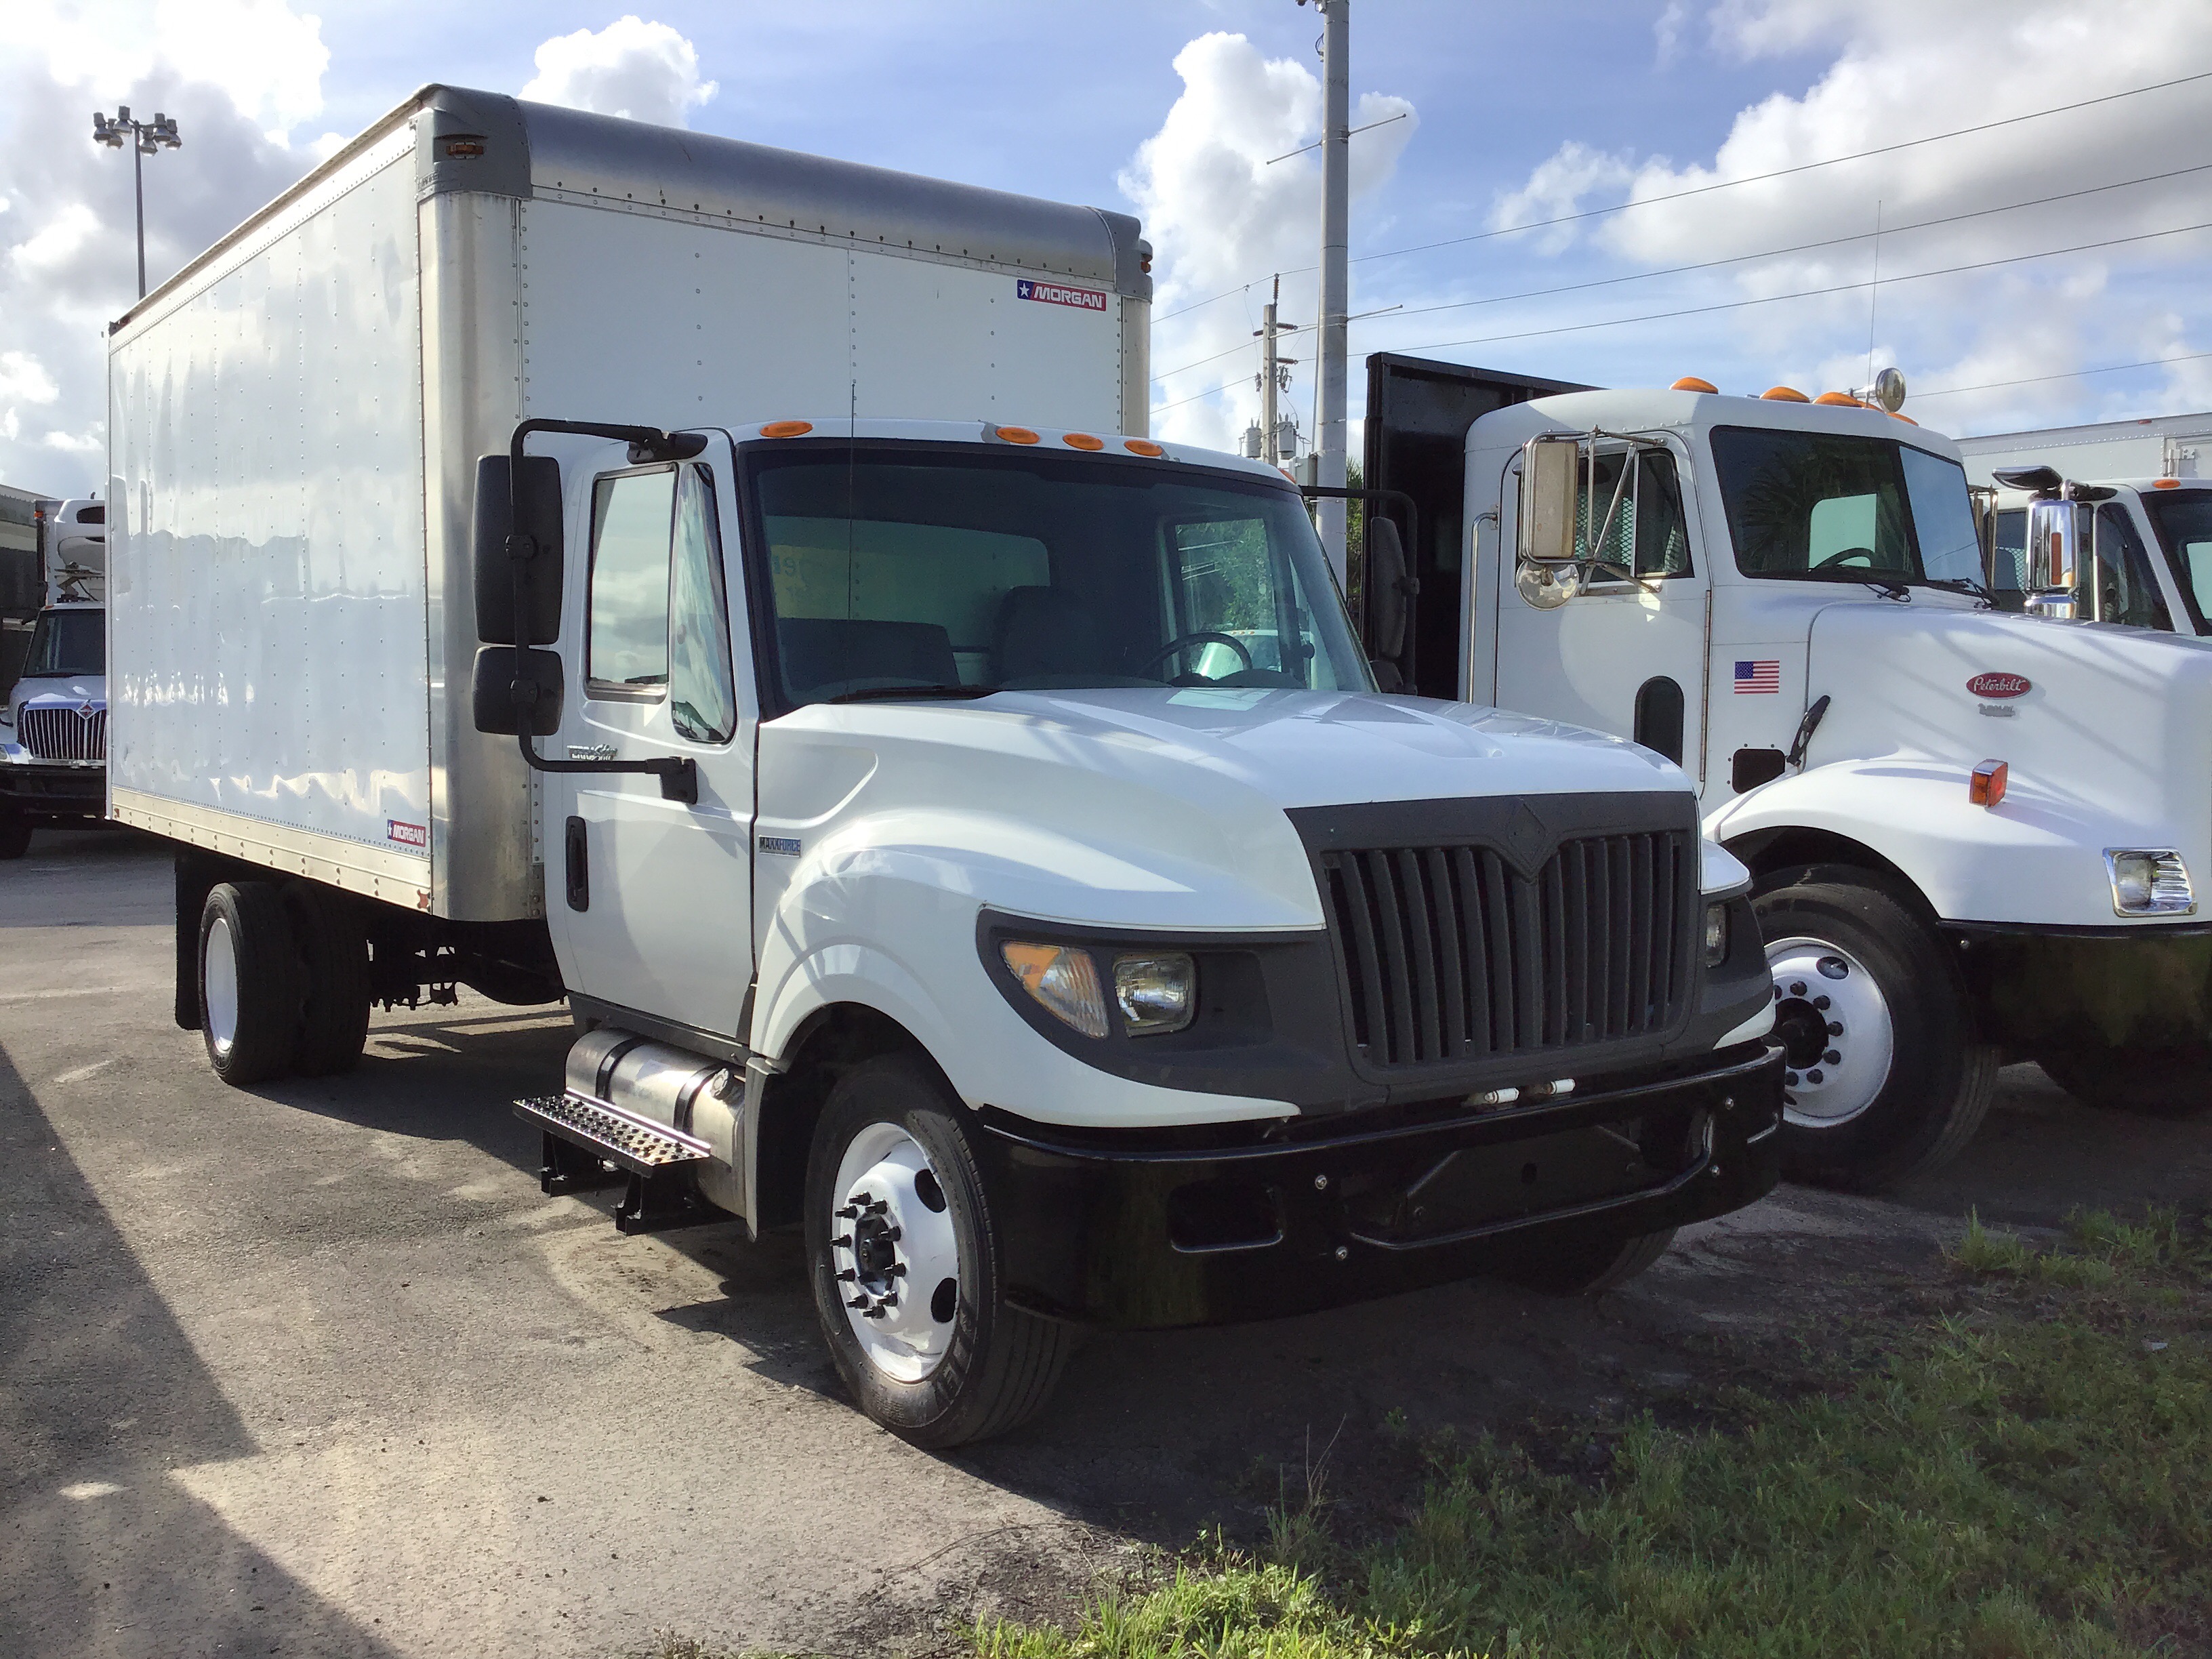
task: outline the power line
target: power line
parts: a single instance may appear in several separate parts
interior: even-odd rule
[[[1583,210],[1545,220],[1355,257],[1352,263],[1366,263],[1562,225],[1852,161],[2093,106],[2212,78],[2212,70],[2164,82],[1838,156],[1591,210]],[[1154,320],[1161,321],[1194,311],[1241,290],[1234,289]],[[1303,275],[1316,267],[1300,267],[1279,274]]]
[[[1392,348],[1402,351],[1437,350],[1468,345],[1492,343],[1705,314],[1804,298],[1825,296],[1862,290],[1873,284],[1863,281],[1641,315],[1553,326],[1505,334]],[[2193,225],[1911,273],[1882,279],[1891,284],[1976,270],[2210,229],[2212,221]],[[1162,411],[1224,391],[1239,382],[1234,380],[1156,408]]]
[[[2212,358],[2212,352],[2199,352],[2162,358],[2008,380],[1941,389],[1929,392],[1916,391],[1911,394],[1916,403],[1935,398],[2095,375]]]
[[[1569,284],[1412,309],[1399,314],[1412,316],[1553,295],[1656,277],[1677,275],[1870,240],[1873,233],[1856,233],[1771,250]],[[2212,162],[1994,208],[1976,210],[1906,224],[1886,226],[1880,234],[1889,236],[2001,213],[2014,211],[2212,169]]]

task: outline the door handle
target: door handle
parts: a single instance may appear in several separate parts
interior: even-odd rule
[[[581,912],[589,909],[589,898],[586,829],[585,821],[580,817],[572,816],[566,819],[565,837],[565,878],[567,903],[572,910]]]

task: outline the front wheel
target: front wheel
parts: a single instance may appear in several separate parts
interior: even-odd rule
[[[2168,1050],[2071,1052],[2039,1056],[2040,1065],[2055,1083],[2082,1103],[2100,1109],[2130,1111],[2166,1117],[2191,1116],[2212,1106],[2212,1050],[2193,1048]]]
[[[1006,1305],[1001,1292],[1000,1246],[984,1186],[962,1121],[964,1110],[921,1062],[886,1055],[848,1070],[832,1089],[814,1134],[806,1175],[804,1220],[817,1319],[840,1373],[866,1414],[914,1445],[941,1449],[1000,1434],[1031,1417],[1045,1403],[1073,1346],[1073,1331]]]
[[[1642,1235],[1598,1234],[1565,1244],[1551,1243],[1503,1271],[1500,1276],[1523,1287],[1547,1294],[1565,1297],[1599,1297],[1645,1272],[1660,1260],[1672,1243],[1676,1230],[1672,1227]]]
[[[1994,1087],[1997,1050],[1976,1040],[1964,984],[1928,927],[1899,900],[1850,870],[1812,868],[1771,878],[1753,899],[1776,987],[1776,1034],[1786,1048],[1781,1154],[1784,1173],[1795,1181],[1862,1190],[1877,1189],[1937,1169],[1962,1151],[1985,1115]]]

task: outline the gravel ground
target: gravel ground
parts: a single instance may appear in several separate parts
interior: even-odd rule
[[[1271,1325],[1095,1340],[1042,1420],[1003,1442],[943,1458],[906,1449],[846,1406],[817,1339],[793,1240],[748,1243],[734,1224],[625,1239],[606,1220],[609,1194],[546,1200],[536,1189],[537,1141],[506,1103],[556,1084],[568,1020],[482,1002],[378,1017],[362,1067],[345,1078],[232,1091],[207,1073],[196,1037],[169,1021],[168,865],[157,845],[122,834],[46,834],[0,874],[0,1654],[618,1655],[670,1630],[712,1643],[854,1653],[933,1650],[958,1617],[1051,1617],[1146,1543],[1179,1544],[1214,1522],[1239,1533],[1330,1447],[1340,1502],[1364,1501],[1360,1461],[1383,1419],[1471,1431],[1694,1398],[1717,1380],[1786,1384],[1826,1352],[1804,1334],[1924,1311],[1941,1274],[1936,1253],[1972,1204],[1987,1221],[2048,1227],[2073,1206],[2193,1200],[2212,1191],[2212,1127],[2082,1110],[2027,1066],[2007,1073],[1989,1127],[1951,1171],[1883,1200],[1793,1190],[1689,1233],[1650,1275],[1600,1304],[1560,1303],[1474,1284]]]

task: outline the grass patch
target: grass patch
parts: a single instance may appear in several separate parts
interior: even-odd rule
[[[1120,1659],[1161,1654],[1282,1659],[1419,1654],[1817,1656],[1941,1653],[1984,1659],[2212,1651],[2212,1257],[2203,1230],[2156,1213],[2137,1222],[2081,1215],[2063,1243],[2043,1249],[1973,1220],[1950,1259],[1966,1282],[1966,1312],[1890,1334],[1886,1359],[1832,1390],[1782,1403],[1741,1394],[1717,1402],[1723,1428],[1678,1433],[1640,1418],[1621,1430],[1603,1480],[1544,1472],[1518,1449],[1495,1441],[1431,1446],[1410,1522],[1380,1544],[1332,1546],[1320,1498],[1277,1516],[1269,1547],[1242,1554],[1214,1540],[1147,1585],[1098,1598],[1074,1630],[990,1625],[971,1632],[975,1650],[992,1659]]]

